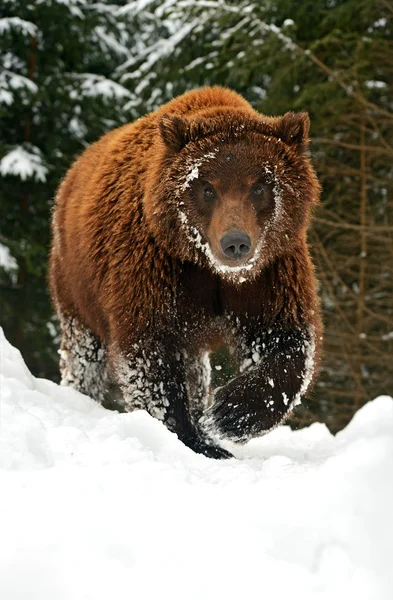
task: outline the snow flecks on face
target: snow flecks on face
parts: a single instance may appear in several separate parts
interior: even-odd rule
[[[74,318],[62,315],[61,311],[58,309],[62,333],[61,348],[59,352],[60,358],[61,385],[70,386],[87,395],[99,402],[103,402],[109,381],[107,370],[107,353],[106,349],[88,328],[82,325]]]
[[[283,217],[284,212],[283,207],[283,198],[282,185],[278,176],[276,166],[272,167],[265,163],[264,168],[267,179],[273,184],[274,208],[272,216],[266,221],[259,244],[258,252],[263,253],[267,248],[267,239],[269,235]]]
[[[137,409],[144,409],[148,411],[150,415],[160,420],[164,420],[169,402],[166,395],[165,382],[154,377],[151,373],[155,363],[162,367],[163,362],[157,353],[148,356],[143,349],[134,356],[130,357],[124,357],[120,353],[114,362],[116,377],[123,394],[126,409],[130,412]]]
[[[273,219],[273,224],[279,222],[283,215],[283,198],[282,187],[277,175],[277,166],[274,169],[274,177],[273,179],[274,183],[273,192],[274,196],[275,204]]]
[[[180,221],[181,221],[182,225],[188,225],[188,220],[186,215],[183,211],[179,209],[178,213]]]
[[[188,188],[190,187],[190,183],[195,179],[198,179],[199,175],[199,169],[204,163],[208,162],[216,157],[218,150],[216,149],[211,152],[206,153],[202,157],[195,160],[188,160],[186,163],[186,173],[183,181],[180,183],[178,191],[178,196]]]
[[[184,184],[182,189],[184,189],[187,187],[189,187],[190,182],[193,180],[198,178],[199,176],[199,168],[196,164],[192,169],[187,176]]]

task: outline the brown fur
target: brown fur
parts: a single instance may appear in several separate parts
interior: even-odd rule
[[[121,386],[127,409],[144,408],[164,419],[167,425],[197,451],[219,456],[221,452],[211,444],[212,436],[226,437],[244,441],[273,427],[291,410],[302,373],[307,372],[299,348],[315,343],[315,368],[319,358],[321,324],[314,275],[305,237],[311,209],[319,200],[319,185],[306,153],[309,123],[307,114],[288,113],[283,117],[266,117],[255,112],[245,100],[231,90],[215,87],[187,93],[146,116],[107,134],[84,152],[71,168],[58,190],[53,223],[54,234],[50,275],[52,295],[63,325],[63,380],[102,399],[98,390],[84,380],[83,370],[75,368],[82,349],[76,354],[78,328],[89,334],[102,349],[102,365]],[[199,356],[218,335],[236,348],[241,361],[255,361],[210,399],[210,409]],[[251,240],[251,254],[246,261],[234,262],[224,255],[220,243],[225,233],[245,231]],[[268,385],[270,364],[275,378],[274,399]],[[214,187],[215,198],[211,201],[205,197],[207,184]],[[259,182],[264,188],[262,199],[255,195]],[[293,394],[288,405],[282,402],[282,395]],[[137,380],[135,364],[142,374]]]

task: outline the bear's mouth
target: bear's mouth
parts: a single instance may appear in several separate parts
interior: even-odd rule
[[[234,259],[228,259],[222,256],[221,254],[217,256],[218,255],[213,252],[212,251],[213,261],[209,255],[208,258],[213,262],[216,269],[223,273],[228,272],[232,272],[233,273],[243,271],[248,271],[252,269],[255,265],[255,258],[254,253],[250,252],[246,256]]]
[[[229,262],[218,260],[214,257],[214,261],[212,261],[215,269],[216,270],[221,273],[242,273],[246,274],[247,272],[252,271],[255,266],[255,256],[254,254],[247,260],[240,260]]]
[[[242,283],[248,280],[252,280],[258,271],[260,260],[260,255],[262,247],[262,243],[259,243],[255,249],[243,254],[243,256],[231,260],[221,252],[215,253],[212,249],[209,243],[205,243],[201,248],[208,259],[213,270],[223,278],[233,282]]]
[[[251,272],[255,266],[261,250],[259,243],[256,247],[252,242],[251,238],[246,232],[238,229],[232,229],[221,237],[218,243],[214,243],[216,240],[209,240],[203,249],[206,255],[212,264],[215,271],[222,275],[229,275],[242,274],[247,277],[247,273]]]

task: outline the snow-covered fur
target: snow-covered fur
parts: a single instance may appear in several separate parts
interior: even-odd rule
[[[69,385],[86,394],[90,395],[98,401],[103,403],[108,388],[107,355],[106,349],[97,337],[86,327],[80,323],[76,317],[65,316],[59,312],[62,335],[60,354],[61,385]]]
[[[320,356],[321,322],[314,275],[306,240],[311,208],[318,203],[319,186],[307,153],[309,119],[305,113],[271,117],[260,116],[241,96],[222,88],[207,88],[184,94],[144,118],[109,133],[87,149],[70,170],[58,190],[54,215],[50,280],[53,299],[61,319],[63,334],[61,365],[63,383],[68,383],[102,402],[110,377],[121,387],[126,411],[143,408],[166,423],[189,446],[210,456],[223,457],[227,453],[218,446],[220,439],[244,441],[272,429],[290,413],[314,380]],[[219,343],[229,345],[237,358],[240,372],[226,385],[214,391],[210,389],[209,351]],[[242,255],[235,245],[225,249],[227,235],[243,233]]]

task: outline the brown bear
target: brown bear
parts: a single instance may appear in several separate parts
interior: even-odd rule
[[[89,147],[70,169],[59,188],[54,212],[50,278],[52,295],[62,328],[60,365],[63,382],[103,402],[109,382],[114,380],[122,392],[125,410],[144,409],[161,420],[191,448],[210,457],[230,456],[220,445],[221,439],[243,442],[266,433],[288,416],[309,388],[318,368],[322,324],[315,279],[306,239],[311,209],[319,200],[319,185],[307,152],[309,120],[307,113],[287,113],[281,117],[267,117],[256,112],[241,96],[225,88],[209,87],[184,94],[144,117],[111,132]],[[239,372],[225,386],[211,391],[209,352],[217,340],[231,348],[239,360]]]

